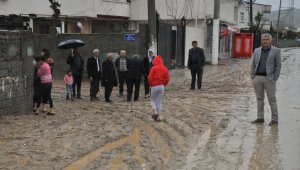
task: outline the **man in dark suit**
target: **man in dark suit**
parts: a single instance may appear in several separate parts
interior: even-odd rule
[[[150,72],[151,67],[153,66],[152,63],[152,62],[155,57],[152,49],[150,49],[149,48],[148,53],[146,57],[145,56],[143,60],[144,70],[144,82],[145,94],[145,98],[151,97],[150,96],[150,89],[148,80],[148,76]]]
[[[80,54],[79,47],[77,47],[73,49],[73,54],[69,55],[67,59],[67,64],[69,64],[71,69],[74,81],[73,86],[73,96],[76,97],[75,88],[77,85],[77,97],[78,99],[82,99],[81,96],[81,88],[82,76],[84,69],[84,61]]]
[[[102,86],[106,87],[105,88],[105,102],[112,102],[112,100],[110,100],[110,96],[113,88],[113,86],[117,86],[116,70],[115,67],[113,60],[113,56],[110,52],[108,55],[108,57],[102,64]]]
[[[198,44],[197,41],[193,41],[192,43],[193,49],[192,47],[189,51],[188,62],[188,67],[191,71],[192,80],[190,89],[193,90],[195,89],[196,76],[197,74],[197,85],[198,89],[201,89],[202,83],[203,68],[205,64],[205,58],[204,51],[203,49],[198,47],[197,44]]]
[[[140,86],[141,78],[144,72],[144,69],[143,64],[141,60],[139,60],[139,56],[134,56],[133,58],[128,61],[128,66],[127,83],[127,101],[130,102],[132,97],[133,87],[135,87],[134,96],[134,101],[137,101],[139,97]]]
[[[88,59],[87,64],[87,69],[88,77],[90,81],[90,99],[91,101],[95,101],[99,100],[97,96],[97,94],[99,90],[99,85],[101,77],[101,63],[99,57],[100,53],[98,49],[96,49],[93,51],[94,55]]]

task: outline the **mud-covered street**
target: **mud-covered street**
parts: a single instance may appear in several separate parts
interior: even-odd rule
[[[89,87],[87,82],[83,86],[83,100],[65,101],[65,87],[62,80],[55,81],[53,91],[54,106],[56,112],[56,116],[36,115],[32,114],[4,116],[0,117],[0,169],[40,170],[57,169],[71,170],[76,169],[186,169],[300,169],[300,96],[300,56],[300,49],[282,49],[282,73],[277,85],[277,96],[279,111],[279,125],[270,127],[266,124],[270,121],[270,109],[266,100],[265,108],[266,112],[265,117],[266,121],[265,125],[253,125],[249,123],[256,118],[256,100],[249,71],[250,59],[233,59],[220,61],[220,65],[216,66],[207,65],[204,70],[203,89],[191,91],[189,88],[191,79],[189,70],[178,69],[170,70],[171,80],[170,84],[166,89],[164,98],[163,115],[165,122],[154,122],[151,117],[152,111],[149,99],[144,99],[143,86],[142,84],[139,102],[126,102],[126,95],[122,98],[118,97],[118,91],[115,87],[112,96],[113,103],[104,103],[103,90],[101,86],[100,101],[94,102],[89,101]]]

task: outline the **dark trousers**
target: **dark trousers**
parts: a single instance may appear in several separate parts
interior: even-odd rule
[[[122,94],[123,94],[124,88],[123,89],[124,83],[125,83],[127,87],[127,71],[124,72],[120,71],[119,72],[119,93]]]
[[[91,98],[95,98],[99,90],[99,86],[100,80],[99,78],[93,78],[93,79],[90,83],[90,96]]]
[[[51,95],[52,85],[52,83],[42,83],[41,86],[41,97],[39,101],[38,99],[37,107],[40,107],[41,102],[41,98],[44,105],[45,104],[48,102],[49,102],[50,108],[53,108],[53,103]]]
[[[202,84],[203,68],[194,66],[195,67],[191,67],[191,73],[192,77],[191,88],[194,89],[195,89],[196,75],[197,77],[197,85],[198,89],[201,89]]]
[[[81,97],[81,88],[82,78],[82,74],[74,74],[73,77],[74,80],[73,85],[73,95],[75,98],[76,94],[76,89],[75,89],[77,85],[77,97]]]
[[[39,100],[41,100],[41,85],[35,85],[33,88],[33,104],[38,103]]]
[[[147,76],[146,76],[144,80],[145,96],[146,95],[150,93],[150,88]]]
[[[113,89],[113,82],[106,82],[105,85],[105,99],[108,100],[109,99]]]
[[[127,82],[127,100],[130,101],[131,101],[133,91],[133,87],[135,88],[134,95],[134,101],[137,101],[139,97],[140,85],[140,81],[142,80],[138,79],[128,79]]]

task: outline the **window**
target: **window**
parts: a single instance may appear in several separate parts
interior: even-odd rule
[[[244,12],[240,12],[240,23],[244,23],[244,19],[245,15],[244,17]]]

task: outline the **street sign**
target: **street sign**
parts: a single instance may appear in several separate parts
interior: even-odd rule
[[[135,41],[135,37],[136,39],[135,34],[124,34],[124,40],[127,41]]]

